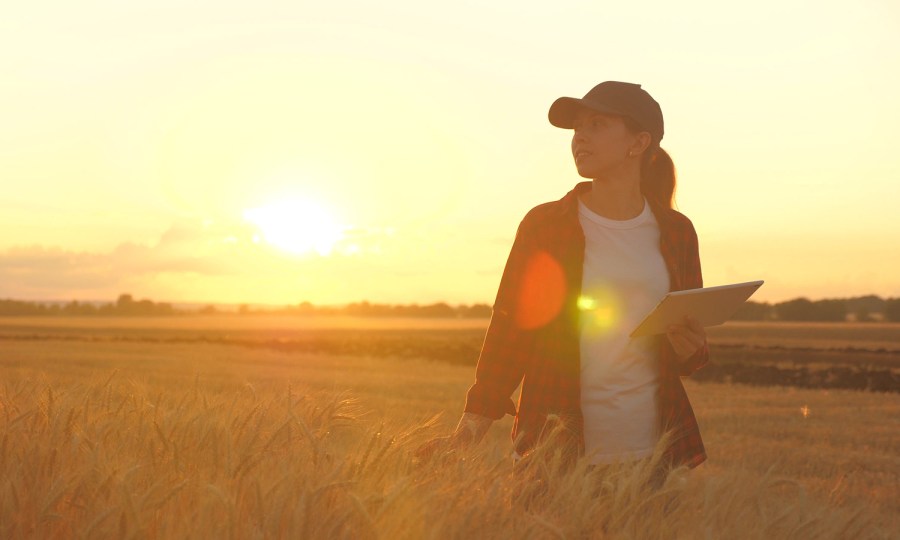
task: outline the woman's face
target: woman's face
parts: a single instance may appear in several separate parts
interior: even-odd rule
[[[574,125],[574,132],[572,140],[572,152],[579,175],[585,178],[599,178],[616,169],[622,165],[628,157],[629,151],[633,149],[636,141],[636,136],[626,126],[622,118],[618,116],[599,113],[588,110],[581,110],[576,115]]]

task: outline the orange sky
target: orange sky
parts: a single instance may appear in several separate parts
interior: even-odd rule
[[[35,2],[7,7],[0,22],[0,183],[0,299],[113,299],[121,292],[168,301],[288,303],[492,301],[516,227],[528,208],[561,197],[579,180],[569,156],[569,132],[549,126],[546,108],[559,95],[581,95],[602,79],[640,82],[661,103],[666,121],[665,147],[679,168],[678,208],[692,219],[698,231],[706,285],[765,279],[755,301],[863,295],[900,296],[900,212],[900,154],[895,150],[900,116],[900,12],[892,1],[866,0],[857,4],[766,0],[737,9],[718,2],[646,3],[610,7],[594,2],[563,1],[532,10],[515,1],[434,4],[418,1],[320,3],[288,2]]]

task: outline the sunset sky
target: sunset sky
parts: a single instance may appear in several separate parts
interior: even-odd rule
[[[517,225],[532,206],[564,196],[579,180],[569,150],[571,132],[550,126],[546,109],[559,95],[581,96],[598,81],[638,81],[661,103],[667,128],[663,143],[680,171],[676,205],[697,227],[706,286],[759,279],[767,282],[752,298],[760,301],[864,295],[900,296],[900,7],[892,0],[727,2],[541,2],[538,9],[519,1],[246,2],[200,1],[87,2],[20,2],[4,6],[0,28],[0,298],[112,300],[121,292],[162,301],[336,304],[363,300],[393,303],[492,303]]]

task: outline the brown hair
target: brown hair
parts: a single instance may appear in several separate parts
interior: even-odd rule
[[[640,188],[643,195],[650,201],[661,207],[672,209],[674,205],[674,195],[676,184],[676,172],[674,164],[668,153],[659,146],[659,141],[651,141],[650,145],[642,155],[641,164],[641,177]],[[629,117],[623,117],[626,127],[635,134],[644,131],[639,124]]]

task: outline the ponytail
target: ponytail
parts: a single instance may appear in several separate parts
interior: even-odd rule
[[[650,201],[663,208],[672,209],[674,204],[674,194],[676,183],[676,173],[673,161],[667,152],[657,145],[653,145],[643,154],[641,165],[641,177],[640,188],[643,195]]]
[[[653,141],[643,154],[641,161],[641,173],[640,190],[646,198],[657,206],[669,209],[674,209],[674,193],[676,185],[676,173],[673,161],[667,152],[659,147],[659,141]],[[645,131],[636,121],[629,117],[623,116],[623,120],[627,128],[636,134]]]

